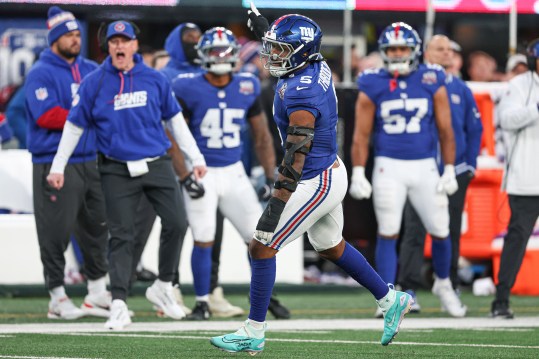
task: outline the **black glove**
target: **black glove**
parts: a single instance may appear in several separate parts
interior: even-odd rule
[[[251,8],[248,12],[248,16],[249,18],[247,24],[248,28],[254,33],[258,40],[262,40],[262,38],[269,27],[269,23],[267,19],[263,17],[255,6],[253,2],[251,2]]]
[[[263,187],[262,187],[257,191],[259,201],[263,201],[264,202],[269,201],[272,195],[273,185],[274,184],[273,179],[267,178],[266,177],[266,181]]]
[[[202,197],[205,193],[205,192],[204,188],[202,184],[197,182],[193,172],[191,172],[185,179],[181,180],[180,179],[180,184],[184,187],[189,195],[192,199],[197,199]]]
[[[265,209],[258,222],[256,229],[258,231],[273,233],[277,226],[281,215],[287,203],[275,197],[271,197]]]

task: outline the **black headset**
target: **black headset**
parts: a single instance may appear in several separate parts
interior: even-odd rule
[[[102,22],[101,23],[98,29],[97,35],[99,48],[103,53],[108,54],[108,45],[106,37],[108,27],[111,23]],[[133,28],[136,36],[137,36],[137,39],[140,33],[140,29],[134,22],[128,21],[124,21],[130,24]]]

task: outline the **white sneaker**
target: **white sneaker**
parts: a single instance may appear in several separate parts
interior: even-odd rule
[[[85,312],[79,308],[75,306],[71,300],[66,296],[58,300],[51,299],[49,303],[49,310],[47,316],[50,319],[58,319],[73,320],[78,319],[85,316]]]
[[[232,305],[224,296],[223,289],[222,287],[216,287],[213,292],[209,296],[209,302],[208,300],[209,309],[212,314],[212,316],[217,317],[226,318],[231,317],[240,316],[244,315],[244,310],[237,306]]]
[[[452,316],[458,318],[466,316],[467,307],[461,303],[459,298],[453,289],[451,282],[449,278],[443,279],[436,278],[432,289],[432,293],[438,296],[441,302],[442,307]]]
[[[173,319],[183,319],[186,315],[182,309],[177,302],[173,292],[173,288],[171,284],[165,288],[163,288],[158,284],[156,279],[156,282],[146,290],[146,298],[163,312],[165,316],[169,317]]]
[[[180,289],[178,285],[177,284],[173,286],[173,293],[177,303],[184,312],[187,315],[191,314],[192,310],[184,304],[183,297]],[[162,309],[161,309],[157,306],[152,307],[157,311],[157,316],[160,317],[166,317],[166,316]]]
[[[108,291],[97,294],[87,294],[81,307],[81,308],[87,315],[108,318],[110,317],[110,308],[112,300],[111,293]]]
[[[108,319],[105,324],[105,329],[116,330],[123,330],[124,328],[132,323],[129,313],[127,305],[124,301],[119,299],[112,300],[112,303],[110,309],[110,315]]]

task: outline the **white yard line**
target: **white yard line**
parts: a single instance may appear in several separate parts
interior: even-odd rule
[[[498,328],[539,328],[539,317],[520,317],[510,320],[475,317],[476,318],[406,318],[401,325],[401,330],[412,329],[480,329],[486,330]],[[380,330],[384,327],[381,319],[301,319],[297,320],[268,321],[268,331],[313,330]],[[161,322],[136,322],[126,328],[123,332],[167,332],[190,331],[226,331],[235,330],[242,325],[243,321],[204,321],[200,322],[178,321],[163,321]],[[109,332],[102,323],[57,322],[53,323],[13,324],[0,324],[0,334],[23,333],[59,333],[92,332]]]

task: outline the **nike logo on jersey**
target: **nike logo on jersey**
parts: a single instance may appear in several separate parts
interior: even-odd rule
[[[300,91],[298,90],[302,90],[308,88],[308,87],[297,86],[296,89],[296,90]]]

